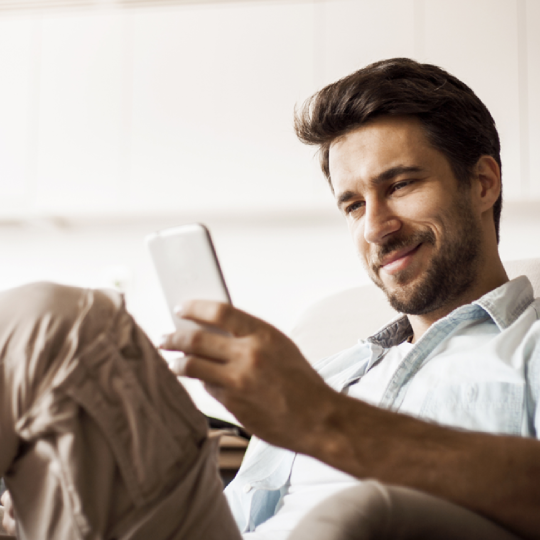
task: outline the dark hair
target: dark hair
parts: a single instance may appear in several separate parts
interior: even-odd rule
[[[474,166],[482,155],[491,155],[501,167],[499,138],[494,120],[485,105],[467,85],[437,66],[419,63],[407,58],[395,58],[374,63],[322,89],[306,101],[301,110],[295,113],[295,128],[298,138],[306,144],[319,145],[321,166],[326,178],[331,182],[329,168],[329,148],[333,141],[377,117],[389,115],[410,115],[419,119],[423,126],[429,143],[446,156],[457,179],[464,185],[470,185],[471,174]],[[494,222],[498,241],[503,191],[493,207]]]

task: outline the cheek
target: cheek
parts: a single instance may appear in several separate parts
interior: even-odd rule
[[[412,233],[416,230],[423,229],[430,229],[437,235],[443,234],[444,230],[447,225],[447,211],[448,201],[444,201],[437,197],[420,196],[404,208],[400,215],[401,220],[403,225],[402,230],[403,234]]]
[[[438,209],[430,209],[429,213],[426,212],[426,217],[423,223],[426,227],[429,227],[438,238],[444,237],[455,228],[455,213],[447,208],[445,208],[441,205]]]
[[[438,213],[449,205],[449,201],[453,198],[453,194],[444,188],[439,182],[433,181],[420,184],[409,193],[402,197],[396,198],[393,208],[403,219],[423,219]]]

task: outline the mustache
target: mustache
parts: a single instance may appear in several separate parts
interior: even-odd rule
[[[435,245],[436,241],[434,233],[430,230],[424,231],[417,231],[409,235],[399,235],[391,237],[386,243],[378,247],[378,251],[375,253],[371,267],[375,272],[381,265],[382,259],[387,255],[398,250],[423,243],[431,245]]]

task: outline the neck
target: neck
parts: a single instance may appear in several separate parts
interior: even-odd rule
[[[501,261],[497,253],[496,258],[489,261],[489,264],[483,264],[479,267],[477,280],[464,294],[450,302],[431,312],[421,315],[407,315],[413,330],[413,335],[412,342],[414,343],[438,320],[446,316],[454,310],[463,305],[471,303],[491,291],[509,281],[507,274]]]

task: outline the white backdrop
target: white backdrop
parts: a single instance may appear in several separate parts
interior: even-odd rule
[[[0,215],[56,214],[67,215],[140,214],[187,211],[209,211],[227,214],[249,211],[311,211],[326,206],[326,193],[320,174],[310,158],[312,150],[297,143],[292,130],[292,110],[316,89],[376,59],[402,55],[442,65],[473,87],[492,111],[502,135],[506,197],[517,201],[540,196],[540,64],[540,2],[533,0],[370,0],[287,1],[276,0],[169,5],[151,8],[0,11]]]

